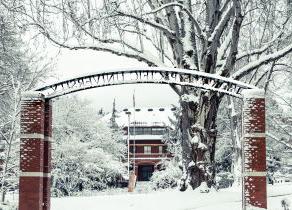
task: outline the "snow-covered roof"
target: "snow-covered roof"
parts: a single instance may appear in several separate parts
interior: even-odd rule
[[[131,140],[159,140],[163,139],[163,135],[130,135],[129,138]],[[125,134],[123,137],[124,140],[127,140],[128,138],[127,134],[126,136]]]
[[[127,108],[121,111],[117,111],[116,116],[117,116],[116,120],[117,124],[121,127],[128,127],[128,117],[130,114],[130,123],[131,127],[135,125],[135,127],[150,127],[155,126],[160,127],[169,126],[171,127],[170,119],[174,119],[174,114],[175,108],[171,108],[170,107],[166,108]],[[111,113],[108,114],[102,118],[103,121],[108,122],[109,122],[111,117]]]

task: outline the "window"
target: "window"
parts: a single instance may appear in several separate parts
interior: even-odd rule
[[[165,132],[165,128],[161,128],[157,127],[158,128],[152,128],[152,135],[163,135]]]
[[[130,134],[132,135],[136,134],[134,135],[164,135],[166,133],[166,129],[163,127],[137,127],[133,128],[135,127],[130,127]]]
[[[163,147],[161,146],[159,146],[159,154],[162,154],[163,152]]]
[[[151,146],[144,146],[144,154],[151,154]]]
[[[132,135],[136,134],[134,135],[151,135],[151,128],[149,127],[135,127],[135,129],[132,127],[130,127],[130,134]]]

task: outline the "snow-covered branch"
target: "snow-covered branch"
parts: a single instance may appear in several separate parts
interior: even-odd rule
[[[218,73],[218,74],[222,76],[226,76],[229,75],[231,68],[232,70],[234,66],[236,61],[236,56],[238,52],[238,48],[239,38],[243,18],[242,14],[240,1],[236,0],[233,0],[234,12],[235,13],[234,18],[231,29],[232,31],[231,37],[230,46],[229,52],[225,63]]]
[[[62,43],[53,38],[49,33],[45,31],[45,30],[41,25],[35,24],[36,25],[41,29],[42,29],[42,34],[55,44],[60,47],[66,48],[72,50],[82,50],[87,49],[91,50],[107,52],[111,53],[115,55],[128,57],[129,58],[133,58],[139,61],[145,62],[146,63],[150,66],[163,66],[164,64],[154,57],[150,57],[150,55],[145,55],[145,53],[142,53],[137,50],[138,51],[132,50],[135,48],[126,49],[123,47],[118,47],[113,45],[99,44],[101,45],[91,46],[72,46],[65,43]]]
[[[231,41],[232,35],[232,31],[229,31],[228,35],[225,38],[219,49],[218,48],[217,60],[220,64],[221,60],[223,60],[226,55],[227,51]]]
[[[198,35],[201,40],[205,40],[205,37],[199,24],[197,20],[192,14],[190,10],[188,9],[182,4],[176,2],[172,2],[163,5],[158,8],[155,9],[151,11],[146,13],[146,15],[151,14],[157,13],[158,12],[162,10],[167,8],[168,7],[176,7],[174,6],[181,8],[182,11],[186,12],[186,13],[194,25],[198,34]]]
[[[279,59],[292,52],[292,44],[289,45],[281,50],[274,52],[274,53],[263,56],[259,59],[253,62],[251,62],[244,66],[233,74],[232,77],[233,78],[238,80],[239,79],[248,74],[255,69],[263,65],[265,65],[271,62]]]
[[[234,9],[232,5],[230,5],[228,9],[223,14],[219,22],[215,28],[211,35],[208,39],[209,42],[216,42],[220,39],[221,35],[223,32],[226,26],[226,25],[230,19],[231,16],[234,11]]]
[[[248,57],[254,55],[259,55],[267,51],[267,49],[273,45],[275,41],[279,39],[283,33],[283,31],[281,31],[277,36],[267,43],[262,47],[257,49],[254,49],[249,51],[243,52],[237,55],[236,59],[237,61],[246,57]]]
[[[131,49],[139,52],[139,50],[128,44],[123,41],[124,40],[118,39],[114,39],[110,38],[104,39],[96,36],[91,32],[84,27],[85,24],[80,24],[76,17],[75,16],[73,11],[71,7],[69,5],[70,13],[68,13],[65,11],[63,11],[63,14],[67,14],[75,25],[80,29],[86,34],[91,37],[95,40],[102,43],[108,44],[112,44],[116,43],[121,44]]]
[[[159,30],[163,32],[169,37],[174,39],[178,39],[177,38],[175,35],[175,31],[173,31],[164,25],[159,23],[153,22],[138,16],[132,14],[128,14],[121,11],[120,10],[117,14],[118,16],[122,16],[131,18],[137,20],[142,23],[146,24]]]
[[[287,142],[282,138],[280,139],[273,135],[267,132],[266,134],[268,138],[269,137],[274,140],[282,144],[290,149],[292,149],[292,144],[291,144]]]
[[[248,57],[254,55],[259,55],[265,52],[270,46],[271,45],[266,45],[258,49],[254,49],[250,51],[247,51],[237,55],[236,58],[237,61],[246,57]]]

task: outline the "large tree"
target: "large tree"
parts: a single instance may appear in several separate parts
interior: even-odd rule
[[[279,68],[278,61],[292,51],[292,45],[289,41],[291,35],[290,18],[286,0],[275,1],[233,0],[113,0],[59,0],[51,1],[35,0],[15,1],[11,4],[7,1],[2,0],[3,4],[18,13],[23,25],[32,26],[40,32],[57,46],[73,50],[85,49],[108,52],[145,62],[150,66],[166,66],[210,73],[239,80],[243,79],[248,82],[256,82],[259,86],[263,80],[258,78],[269,78],[275,69]],[[189,183],[193,188],[199,187],[203,181],[205,185],[211,186],[215,175],[214,164],[216,137],[216,118],[222,95],[212,91],[200,90],[187,87],[171,86],[174,91],[181,97],[180,103],[182,108],[182,139],[184,174],[181,184],[181,189],[185,190]],[[219,84],[207,81],[198,81],[218,88]]]
[[[7,190],[15,189],[18,184],[18,180],[19,146],[19,119],[21,96],[21,92],[29,90],[33,88],[41,78],[43,78],[50,67],[51,66],[41,60],[41,56],[36,56],[35,51],[28,48],[23,40],[21,36],[22,31],[18,26],[14,14],[1,4],[0,5],[1,14],[0,17],[0,95],[0,182],[1,202],[4,202]]]

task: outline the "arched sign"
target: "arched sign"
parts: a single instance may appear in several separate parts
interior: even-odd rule
[[[159,84],[167,84],[185,86],[214,91],[230,95],[236,97],[242,97],[238,92],[242,89],[255,89],[256,87],[245,83],[216,75],[203,72],[193,71],[183,69],[151,68],[137,68],[133,69],[122,69],[102,71],[83,75],[77,77],[71,78],[35,89],[35,91],[39,91],[43,93],[46,98],[54,98],[71,93],[94,88],[117,85],[128,84],[150,83]]]
[[[52,108],[51,99],[64,95],[83,90],[94,88],[114,85],[129,84],[148,83],[178,85],[192,87],[220,93],[230,95],[234,97],[243,98],[243,153],[243,168],[242,209],[249,210],[256,208],[267,209],[266,174],[265,120],[265,96],[264,91],[253,86],[228,78],[202,72],[179,69],[155,68],[142,68],[138,69],[122,69],[100,72],[93,74],[84,75],[65,80],[55,83],[22,94],[20,125],[21,132],[20,155],[19,203],[19,210],[50,210],[51,162],[52,120]]]

